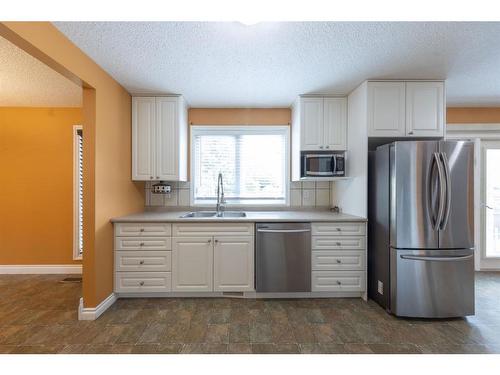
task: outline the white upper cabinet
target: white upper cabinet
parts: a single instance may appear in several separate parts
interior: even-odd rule
[[[155,166],[155,159],[153,151],[154,149],[156,120],[155,101],[154,97],[132,98],[132,180],[151,180],[156,171]]]
[[[406,82],[406,130],[408,135],[417,137],[420,136],[439,137],[444,135],[444,84],[441,82]]]
[[[141,181],[152,180],[183,181],[187,180],[187,108],[182,96],[172,96],[168,97],[132,97],[132,179]]]
[[[300,141],[300,145],[299,149],[294,151],[342,150],[346,150],[347,104],[347,98],[321,97],[315,97],[299,97],[294,106],[293,110],[294,114],[292,128],[293,137],[299,137]]]
[[[368,137],[444,137],[444,114],[445,110],[444,89],[444,83],[440,81],[395,81],[381,82],[369,81],[367,85],[367,115]]]
[[[323,137],[326,149],[335,150],[345,150],[347,142],[346,138],[347,126],[347,98],[324,98],[323,107],[324,120],[323,121],[324,126],[323,129]]]
[[[368,128],[369,136],[388,137],[398,137],[405,136],[405,82],[368,82]]]
[[[303,98],[301,105],[301,125],[304,129],[301,133],[301,139],[302,149],[307,150],[318,150],[323,144],[323,126],[324,122],[323,109],[323,98]]]

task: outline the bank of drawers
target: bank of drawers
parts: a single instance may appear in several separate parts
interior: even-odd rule
[[[115,225],[115,292],[142,292],[171,292],[172,245],[171,240],[172,228],[171,224],[159,223],[120,223]]]
[[[312,223],[312,292],[329,292],[333,291],[346,292],[364,292],[366,289],[366,224],[363,222],[348,222],[344,223]]]

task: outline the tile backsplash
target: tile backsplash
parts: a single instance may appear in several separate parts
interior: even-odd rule
[[[334,187],[333,183],[326,181],[307,181],[303,182],[290,182],[290,207],[330,207],[332,202]],[[146,182],[145,187],[145,206],[184,207],[190,206],[190,182],[167,182],[172,188],[170,195],[152,193],[152,186],[156,182]]]

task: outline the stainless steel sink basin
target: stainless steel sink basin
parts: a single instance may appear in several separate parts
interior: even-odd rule
[[[246,217],[246,213],[245,212],[237,211],[226,211],[222,212],[219,216],[215,211],[192,211],[194,212],[189,212],[180,216],[180,218],[209,218],[213,217],[230,218],[239,218]]]
[[[247,216],[245,212],[237,211],[225,211],[218,217],[240,218]]]
[[[211,217],[215,217],[216,213],[215,211],[195,211],[193,212],[189,212],[180,216],[180,218],[196,218]]]

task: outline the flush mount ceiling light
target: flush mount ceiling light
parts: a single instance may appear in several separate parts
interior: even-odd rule
[[[243,19],[238,19],[240,20],[236,21],[245,26],[253,26],[261,22],[260,20],[249,18],[245,18]]]

